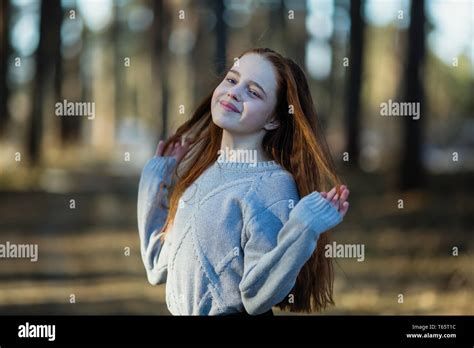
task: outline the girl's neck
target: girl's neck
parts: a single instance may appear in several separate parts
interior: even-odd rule
[[[272,160],[263,150],[261,145],[264,133],[250,134],[247,135],[243,134],[231,134],[223,128],[222,139],[220,149],[220,153],[230,160],[237,162],[243,162],[242,158],[252,159],[257,162],[264,162]]]

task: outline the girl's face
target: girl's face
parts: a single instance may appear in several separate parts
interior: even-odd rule
[[[240,134],[253,134],[258,132],[263,129],[268,130],[274,129],[278,126],[277,122],[271,122],[270,118],[273,110],[276,104],[276,92],[277,86],[276,75],[272,64],[261,55],[253,53],[249,53],[241,57],[238,61],[228,72],[225,78],[214,91],[211,103],[211,109],[212,119],[215,124],[220,127],[231,133]]]

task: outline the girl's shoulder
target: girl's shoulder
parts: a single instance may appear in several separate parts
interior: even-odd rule
[[[274,171],[269,171],[264,173],[260,178],[260,183],[259,187],[262,191],[266,190],[272,192],[283,192],[288,190],[292,191],[296,189],[296,183],[292,174],[286,170],[282,168],[282,169]]]
[[[265,209],[272,205],[281,201],[288,201],[292,200],[296,203],[299,199],[298,189],[296,183],[292,174],[284,169],[279,170],[264,172],[254,181],[249,190],[243,199],[243,203],[251,208],[252,211]]]

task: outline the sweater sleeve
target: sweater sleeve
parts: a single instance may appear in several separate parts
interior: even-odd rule
[[[147,162],[142,171],[140,179],[138,193],[137,214],[141,253],[142,259],[145,266],[149,282],[154,285],[166,282],[167,272],[167,260],[166,243],[162,243],[159,237],[159,234],[166,220],[168,213],[168,188],[171,184],[171,179],[173,171],[176,165],[176,159],[173,157],[167,157],[155,156]]]
[[[295,283],[299,272],[315,250],[319,235],[338,224],[342,221],[342,215],[316,191],[304,197],[292,208],[286,221],[282,217],[288,209],[288,199],[273,203],[270,207],[251,217],[245,228],[245,233],[247,240],[244,246],[244,274],[239,286],[244,306],[249,313],[256,315],[267,311],[280,302],[289,294]]]

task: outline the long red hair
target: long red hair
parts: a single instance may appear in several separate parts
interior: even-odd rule
[[[239,57],[249,53],[260,54],[273,64],[277,78],[277,102],[273,114],[279,122],[279,127],[266,133],[262,141],[262,146],[267,155],[292,174],[297,186],[300,198],[314,191],[326,191],[335,186],[339,187],[341,182],[337,174],[324,136],[321,130],[305,74],[295,62],[268,48],[254,48],[242,53]],[[173,143],[185,137],[191,141],[190,149],[177,168],[177,180],[171,194],[168,217],[162,230],[162,238],[166,238],[168,227],[172,225],[179,201],[183,193],[203,172],[217,160],[222,138],[222,129],[213,123],[211,113],[211,102],[213,90],[200,103],[190,119],[180,126],[175,133],[166,141],[164,152]],[[320,311],[330,304],[334,305],[333,296],[333,284],[334,280],[332,259],[324,256],[324,246],[329,243],[329,234],[325,232],[319,236],[316,250],[300,271],[290,296],[276,306],[295,312],[307,312]]]

